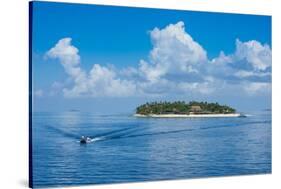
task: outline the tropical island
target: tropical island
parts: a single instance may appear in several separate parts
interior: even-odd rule
[[[138,117],[240,117],[245,115],[238,113],[237,114],[235,109],[226,105],[221,105],[216,102],[216,103],[201,102],[193,101],[186,103],[185,101],[181,101],[169,102],[163,101],[165,102],[152,102],[144,104],[141,105],[136,108],[136,112],[135,116]]]

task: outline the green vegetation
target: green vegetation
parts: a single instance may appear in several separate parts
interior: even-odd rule
[[[166,102],[154,102],[148,103],[141,105],[136,108],[136,113],[139,114],[145,115],[152,114],[188,114],[186,115],[193,114],[226,114],[235,113],[236,111],[235,109],[225,105],[220,105],[217,103],[212,103],[202,102],[192,101],[188,103],[184,102],[185,101],[168,102],[164,101]]]

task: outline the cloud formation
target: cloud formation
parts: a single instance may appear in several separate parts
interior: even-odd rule
[[[269,46],[267,45],[263,45],[259,42],[254,40],[250,41],[244,43],[237,39],[236,42],[236,51],[234,57],[234,58],[237,62],[240,61],[244,60],[246,64],[249,64],[254,71],[266,71],[271,65],[271,50]]]
[[[247,93],[252,95],[264,91],[269,91],[271,86],[271,48],[266,44],[262,44],[255,40],[244,42],[237,39],[235,44],[236,48],[235,52],[227,55],[222,51],[219,56],[211,60],[208,59],[206,50],[196,41],[191,37],[185,29],[184,23],[181,21],[175,24],[170,24],[162,29],[156,28],[149,32],[153,47],[149,53],[148,60],[142,59],[136,67],[123,68],[122,70],[116,70],[110,67],[97,64],[93,64],[92,68],[87,72],[80,67],[81,62],[78,49],[71,44],[71,38],[64,38],[58,41],[56,45],[47,52],[46,57],[54,59],[58,59],[71,80],[72,85],[62,87],[63,94],[67,97],[76,97],[87,96],[91,97],[106,96],[113,97],[136,96],[160,96],[172,94],[208,94],[222,90],[230,89],[232,87],[239,88]]]
[[[272,56],[270,47],[266,44],[263,45],[259,42],[254,40],[245,42],[241,42],[238,38],[236,41],[236,49],[234,53],[227,55],[222,51],[219,56],[211,60],[211,66],[208,67],[210,74],[214,75],[217,79],[224,80],[230,83],[240,83],[243,90],[249,94],[253,94],[259,92],[263,90],[267,91],[271,86],[271,56]]]
[[[159,78],[168,74],[185,74],[196,73],[199,71],[195,68],[200,64],[207,62],[207,54],[205,50],[195,41],[192,38],[189,34],[185,32],[184,23],[179,21],[178,23],[169,25],[163,29],[155,28],[150,32],[150,36],[153,44],[153,48],[150,52],[150,58],[149,63],[141,59],[140,66],[140,70],[145,76],[147,80],[152,81],[159,79]]]
[[[70,76],[70,78],[73,82],[73,86],[70,88],[63,88],[63,92],[66,97],[92,96],[126,96],[134,94],[134,87],[130,81],[122,80],[116,77],[116,73],[112,70],[110,68],[104,67],[98,64],[94,64],[92,68],[88,73],[80,68],[80,59],[79,52],[77,48],[71,44],[72,38],[64,38],[59,40],[57,44],[46,53],[47,58],[51,58],[58,59],[61,64],[64,68],[65,72]],[[57,88],[57,82],[52,85]]]

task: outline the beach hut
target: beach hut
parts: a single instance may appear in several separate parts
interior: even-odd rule
[[[193,105],[192,107],[191,105],[190,111],[193,112],[198,112],[202,111],[201,107],[197,105]]]

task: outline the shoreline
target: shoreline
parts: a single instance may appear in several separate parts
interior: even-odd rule
[[[239,117],[246,116],[240,113],[232,113],[230,114],[194,114],[190,115],[184,114],[150,114],[146,115],[140,114],[134,114],[135,117],[152,118],[216,118],[233,117]]]

